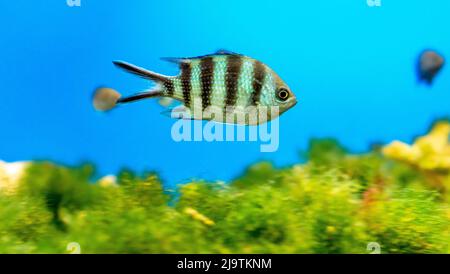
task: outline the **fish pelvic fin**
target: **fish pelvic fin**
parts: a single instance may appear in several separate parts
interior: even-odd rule
[[[134,65],[123,61],[113,61],[113,64],[118,67],[128,72],[136,75],[140,77],[158,82],[166,82],[168,78],[169,77],[161,74],[159,74],[154,72]]]

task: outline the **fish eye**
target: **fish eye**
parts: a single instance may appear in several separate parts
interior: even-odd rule
[[[277,92],[277,96],[280,100],[284,101],[288,99],[289,97],[289,92],[288,90],[284,88],[280,88]]]

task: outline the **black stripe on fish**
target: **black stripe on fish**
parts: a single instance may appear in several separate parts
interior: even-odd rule
[[[188,63],[182,63],[180,64],[181,70],[181,75],[180,77],[182,88],[184,105],[189,108],[191,99],[190,97],[192,85],[191,87],[191,65]]]
[[[226,92],[225,102],[225,106],[234,106],[236,102],[237,98],[238,86],[238,81],[242,65],[242,60],[241,56],[235,55],[228,55],[227,60],[227,68],[225,80]]]
[[[200,63],[201,69],[200,68],[201,74],[200,76],[201,84],[202,109],[204,110],[209,107],[211,103],[210,101],[213,82],[214,76],[214,61],[213,57],[206,57],[202,59],[201,59]]]
[[[253,83],[252,81],[253,93],[251,94],[250,103],[251,105],[255,106],[259,103],[261,92],[263,85],[266,73],[264,64],[260,62],[255,60],[254,65],[253,63],[254,68],[253,73]]]
[[[171,98],[174,94],[174,84],[172,80],[168,79],[163,83],[166,93],[167,93],[167,96],[171,96]]]

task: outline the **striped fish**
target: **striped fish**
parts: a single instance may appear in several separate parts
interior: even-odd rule
[[[182,118],[213,120],[219,122],[241,124],[260,124],[268,121],[278,116],[295,105],[297,101],[295,96],[285,82],[271,69],[261,62],[250,57],[223,50],[212,54],[189,58],[164,58],[162,59],[178,64],[181,73],[177,76],[166,76],[120,61],[113,62],[116,66],[136,75],[153,81],[157,84],[153,89],[127,97],[118,97],[115,92],[110,98],[101,91],[109,89],[98,89],[94,97],[108,102],[95,104],[104,107],[99,110],[108,110],[119,104],[127,103],[147,98],[160,97],[168,97],[179,101],[183,104],[171,111],[172,117],[176,114]]]

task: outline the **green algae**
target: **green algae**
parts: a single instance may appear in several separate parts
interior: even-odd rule
[[[102,179],[92,183],[95,170],[90,164],[67,167],[48,162],[35,162],[29,165],[17,188],[11,192],[0,192],[0,253],[68,253],[68,243],[79,243],[81,253],[369,253],[367,246],[372,242],[379,244],[382,253],[449,253],[450,227],[449,191],[445,184],[438,187],[430,181],[428,176],[413,166],[387,157],[377,150],[361,155],[350,154],[333,139],[311,141],[307,162],[279,169],[268,162],[257,163],[249,167],[242,176],[229,183],[196,181],[182,185],[176,190],[165,189],[159,177],[154,173],[136,174],[130,171],[123,171],[114,178]],[[442,182],[449,182],[449,173],[438,170]]]

